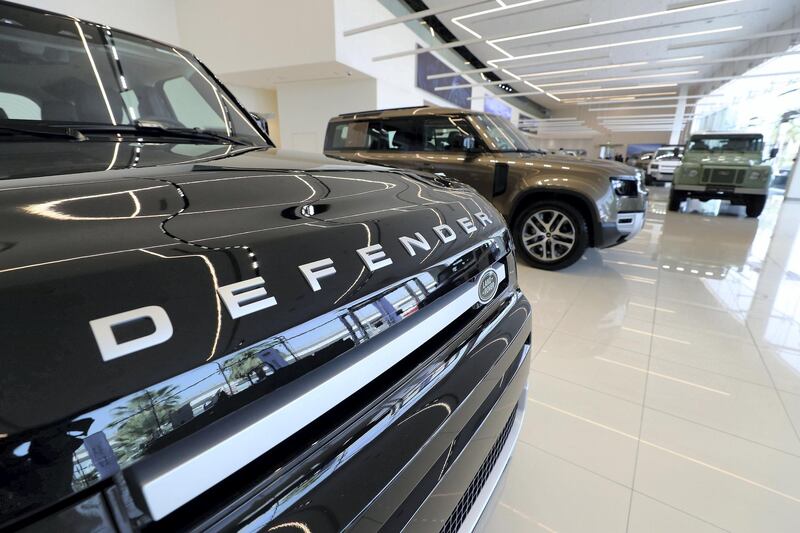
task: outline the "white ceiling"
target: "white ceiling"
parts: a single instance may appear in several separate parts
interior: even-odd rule
[[[686,80],[707,78],[722,65],[718,60],[742,55],[740,51],[753,42],[744,40],[756,34],[774,31],[794,18],[798,23],[788,27],[800,26],[800,2],[795,0],[677,0],[494,0],[440,14],[439,18],[458,39],[468,41],[467,47],[486,65],[500,59],[495,65],[509,72],[495,72],[518,91],[529,95],[532,100],[553,109],[574,106],[574,98],[597,97],[604,99],[633,94],[656,93],[663,97],[677,91],[677,87],[656,87]],[[605,66],[592,71],[566,72],[526,78],[528,82],[567,102],[561,102],[512,77],[547,72]],[[537,32],[548,33],[495,43],[475,42],[481,39],[495,39]],[[435,10],[459,4],[455,0],[427,0],[427,6]],[[616,19],[655,14],[667,10],[679,11],[620,21]],[[649,41],[610,47],[606,46],[629,41]],[[718,32],[684,37],[672,36],[701,32]],[[641,85],[655,86],[650,88],[616,89]],[[733,39],[737,41],[715,44],[709,42]],[[508,57],[530,56],[537,56],[503,61]],[[697,8],[700,4],[717,4]],[[652,105],[670,103],[654,101]],[[667,60],[692,58],[675,62]]]

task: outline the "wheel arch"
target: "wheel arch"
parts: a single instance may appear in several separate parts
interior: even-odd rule
[[[527,190],[520,194],[514,203],[509,218],[509,226],[513,228],[519,216],[534,202],[546,200],[557,200],[568,204],[577,209],[586,220],[589,232],[588,239],[589,247],[595,247],[595,236],[601,234],[600,222],[596,207],[590,199],[581,193],[572,190],[556,188],[536,188]]]

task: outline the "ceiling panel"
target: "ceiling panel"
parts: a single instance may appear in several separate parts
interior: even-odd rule
[[[800,11],[797,0],[706,0],[686,1],[650,0],[644,1],[616,0],[496,0],[449,12],[438,17],[458,39],[468,41],[467,46],[483,63],[497,67],[496,73],[512,87],[522,93],[532,93],[530,99],[549,107],[558,107],[563,105],[545,94],[537,93],[539,86],[562,99],[596,96],[602,98],[653,92],[664,93],[678,88],[659,87],[660,83],[708,77],[722,64],[713,61],[737,55],[748,43],[747,36],[775,30]],[[454,0],[427,0],[427,6],[435,9],[453,5]],[[645,84],[654,86],[641,89],[632,87]],[[473,82],[483,82],[475,74]]]

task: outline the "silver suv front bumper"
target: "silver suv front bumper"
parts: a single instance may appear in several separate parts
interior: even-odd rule
[[[627,235],[631,238],[640,232],[643,227],[645,219],[645,212],[631,212],[629,213],[621,213],[617,215],[616,226],[618,232]]]

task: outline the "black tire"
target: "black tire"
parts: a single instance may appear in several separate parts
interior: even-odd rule
[[[586,219],[576,208],[565,202],[554,200],[534,201],[517,217],[512,230],[519,254],[530,265],[535,268],[553,271],[563,269],[573,264],[581,258],[589,243],[589,232]],[[553,235],[554,231],[548,224],[556,224],[559,235]],[[559,213],[564,219],[556,219],[552,213]],[[568,244],[570,234],[574,236],[569,249]],[[546,255],[552,255],[553,259],[545,259]],[[560,257],[555,257],[560,253],[564,254]],[[532,231],[539,233],[532,236]],[[534,216],[538,217],[533,221]]]
[[[649,186],[653,185],[653,179],[651,175],[650,174],[646,174],[645,177],[645,185]]]
[[[746,211],[747,217],[752,218],[758,218],[762,213],[766,203],[767,197],[766,195],[755,195],[747,199],[746,207]]]
[[[683,194],[673,188],[670,191],[668,203],[668,211],[675,212],[679,211],[681,204],[684,199]]]

